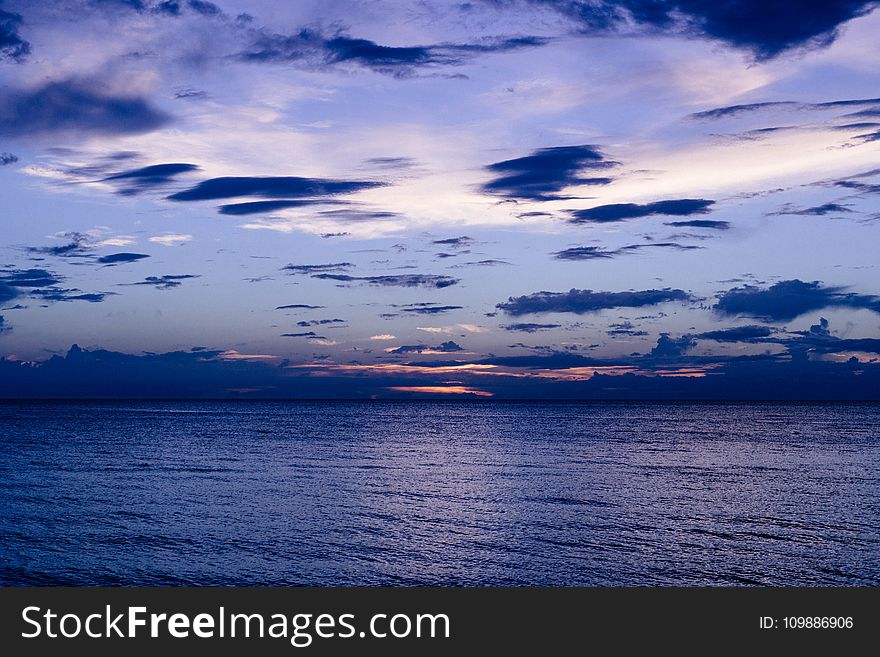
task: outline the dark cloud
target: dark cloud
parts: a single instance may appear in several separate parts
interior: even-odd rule
[[[184,163],[169,163],[148,166],[115,174],[105,178],[104,181],[121,184],[120,193],[127,195],[133,195],[159,187],[165,186],[174,180],[177,175],[195,171],[200,168],[196,165]]]
[[[518,297],[510,297],[507,302],[495,305],[498,309],[510,315],[516,316],[527,314],[563,312],[581,314],[596,312],[605,309],[624,307],[643,307],[673,301],[689,301],[692,297],[683,290],[666,288],[637,291],[613,292],[597,292],[590,290],[571,289],[567,292],[550,292],[544,291]]]
[[[700,339],[712,340],[720,342],[746,342],[763,339],[772,336],[777,330],[767,326],[750,325],[744,326],[721,329],[705,332],[693,336]]]
[[[595,146],[581,145],[544,148],[536,150],[527,156],[499,162],[489,165],[485,169],[499,176],[481,186],[482,190],[486,193],[517,199],[538,200],[550,200],[560,198],[558,193],[571,186],[605,184],[612,182],[610,177],[585,177],[581,174],[586,170],[603,170],[618,164],[607,159]]]
[[[466,248],[472,246],[475,240],[471,237],[467,236],[460,236],[458,237],[434,240],[430,243],[438,245],[447,246],[451,248]]]
[[[490,267],[497,266],[503,266],[512,265],[509,262],[496,259],[483,259],[485,260],[473,261],[469,261],[457,264],[449,268],[462,268],[472,266]]]
[[[629,245],[610,250],[595,246],[572,247],[552,254],[555,259],[574,261],[596,259],[607,259],[636,252],[643,249],[658,248],[685,251],[702,249],[703,247],[691,245],[684,245],[673,242],[658,242],[653,243]]]
[[[297,322],[297,326],[304,327],[324,325],[339,324],[344,324],[345,320],[337,318],[331,319],[323,319],[317,320],[301,321]]]
[[[0,104],[0,134],[13,137],[62,135],[67,133],[105,135],[110,136],[150,132],[166,125],[170,120],[169,116],[152,106],[144,99],[139,96],[114,94],[102,88],[100,84],[71,79],[46,83],[34,89],[11,91],[6,92]]]
[[[844,353],[855,351],[880,354],[880,339],[872,338],[856,338],[845,339],[836,337],[831,334],[829,321],[823,317],[817,324],[811,325],[808,331],[794,332],[801,337],[784,341],[790,352],[797,354],[806,351],[819,354]]]
[[[22,62],[31,53],[31,48],[30,43],[23,38],[18,31],[24,19],[20,14],[5,11],[0,8],[0,60],[10,60],[16,62]]]
[[[224,15],[222,11],[216,4],[203,0],[188,0],[187,5],[196,12],[204,16],[219,16]]]
[[[353,38],[342,32],[328,36],[319,30],[306,28],[296,33],[285,35],[262,31],[257,33],[252,43],[246,51],[239,53],[238,58],[243,61],[254,62],[286,62],[316,68],[322,68],[340,65],[354,65],[399,78],[413,76],[419,69],[443,66],[457,66],[468,62],[478,55],[517,50],[544,45],[548,40],[544,38],[528,36],[504,38],[490,38],[476,43],[403,46],[386,46],[367,39]]]
[[[365,160],[365,164],[369,166],[385,169],[399,170],[412,168],[416,165],[416,161],[414,159],[407,157],[378,157]]]
[[[92,249],[90,237],[78,232],[68,232],[61,236],[69,240],[67,243],[54,246],[26,247],[26,249],[29,253],[61,257],[90,257],[89,251]]]
[[[414,306],[402,308],[403,312],[426,315],[442,314],[451,311],[464,309],[462,306],[450,305],[414,305]]]
[[[388,211],[376,211],[349,209],[339,209],[335,210],[324,210],[317,213],[318,217],[344,221],[364,221],[390,219],[401,217],[400,213]]]
[[[612,337],[618,337],[622,336],[633,337],[639,337],[648,335],[647,331],[640,330],[633,324],[627,320],[623,322],[615,323],[610,324],[606,334]]]
[[[323,309],[325,306],[320,306],[304,304],[288,304],[276,307],[276,310],[291,309]]]
[[[312,274],[344,271],[352,268],[355,264],[348,262],[341,262],[337,263],[299,265],[289,264],[281,268],[292,275],[303,274]]]
[[[523,323],[522,323],[515,323],[511,324],[503,325],[500,327],[508,331],[513,331],[531,333],[535,333],[539,331],[560,328],[560,324]]]
[[[795,358],[768,354],[707,360],[692,356],[670,357],[633,356],[613,359],[600,359],[567,352],[519,356],[494,356],[473,362],[498,366],[494,376],[488,377],[462,369],[455,375],[458,382],[491,392],[497,399],[711,399],[715,400],[844,399],[877,400],[880,389],[880,365],[851,358],[846,362],[832,362],[805,356],[841,346],[832,335],[817,334],[797,337],[804,341],[804,357]],[[227,358],[225,352],[205,349],[135,355],[98,349],[85,351],[74,345],[67,354],[33,364],[0,358],[0,398],[228,398],[233,397],[272,398],[368,398],[385,396],[388,386],[443,385],[449,382],[447,367],[469,364],[464,360],[407,362],[421,371],[397,375],[380,369],[341,374],[332,364],[301,369],[279,365],[278,361]],[[598,368],[605,366],[628,366],[636,370],[628,374],[595,372],[589,377],[529,377],[505,373],[505,369],[521,368],[538,371]],[[671,376],[679,365],[691,368],[712,365],[711,376]]]
[[[113,265],[134,262],[150,257],[150,255],[134,253],[117,253],[113,254],[109,254],[98,258],[97,262],[107,265]]]
[[[11,331],[12,329],[6,321],[4,316],[0,315],[0,334],[7,333]],[[2,295],[2,288],[0,288],[0,295]]]
[[[825,287],[818,281],[808,282],[795,279],[779,282],[766,288],[750,285],[733,288],[718,295],[718,301],[713,308],[718,313],[733,316],[748,316],[769,321],[788,321],[806,313],[832,307],[840,307],[856,309],[865,309],[880,313],[880,297],[846,292],[844,287]]]
[[[441,275],[415,274],[388,275],[378,276],[356,276],[324,273],[322,274],[314,274],[312,278],[337,281],[347,283],[363,283],[378,286],[443,288],[458,284],[459,279]]]
[[[386,183],[367,181],[352,181],[295,177],[220,177],[206,180],[189,189],[170,195],[169,200],[189,201],[212,200],[247,196],[283,199],[287,197],[295,199],[311,197],[331,196],[351,193],[382,186]]]
[[[696,345],[696,341],[691,335],[685,335],[678,338],[673,338],[667,333],[661,333],[656,345],[652,349],[649,356],[655,358],[676,358],[682,355]]]
[[[6,166],[18,162],[19,158],[15,155],[11,153],[5,152],[0,152],[0,166]]]
[[[602,205],[591,208],[570,211],[571,218],[568,220],[572,223],[602,223],[623,221],[628,219],[659,215],[684,216],[704,214],[710,211],[710,206],[714,204],[714,200],[698,199],[675,199],[642,204],[626,203]]]
[[[345,202],[326,199],[300,199],[298,200],[288,200],[260,201],[228,204],[220,206],[218,210],[220,214],[237,216],[241,215],[262,214],[284,209],[317,205],[326,205],[330,203],[340,204]]]
[[[815,216],[824,216],[833,213],[851,213],[852,211],[849,207],[836,203],[826,203],[818,206],[803,208],[796,208],[789,206],[777,212],[771,213],[771,215],[792,215]]]
[[[607,361],[567,352],[555,352],[547,355],[509,356],[493,356],[479,360],[476,364],[484,364],[508,367],[518,367],[538,369],[563,369],[613,364]]]
[[[283,337],[303,337],[324,339],[313,331],[306,331],[308,332],[292,333],[287,333],[280,335]]]
[[[132,283],[122,285],[126,285],[151,286],[161,290],[166,290],[175,288],[180,286],[184,280],[198,278],[198,275],[185,274],[183,275],[173,275],[151,276],[145,278],[144,280]]]
[[[200,100],[208,98],[209,94],[203,90],[188,88],[178,90],[174,94],[174,98],[180,100]]]
[[[20,295],[20,291],[7,283],[0,278],[0,304],[6,303],[14,299]]]
[[[204,0],[164,0],[151,8],[153,12],[164,16],[175,17],[183,15],[185,6],[197,14],[207,17],[220,17],[224,15],[223,11],[215,4]],[[133,4],[139,5],[141,10],[146,9],[139,0],[133,0]]]
[[[738,0],[734,2],[715,2],[711,0],[531,0],[537,4],[552,7],[570,17],[583,32],[590,34],[641,29],[650,33],[657,31],[674,34],[693,35],[719,41],[736,48],[748,51],[758,60],[770,59],[790,49],[827,46],[834,41],[841,25],[852,19],[870,12],[878,4],[873,0],[824,0],[820,2],[792,3],[787,0]]]
[[[181,3],[177,0],[164,0],[156,5],[153,10],[156,13],[168,16],[177,16],[181,15]]]
[[[0,270],[0,283],[15,288],[31,288],[48,287],[53,286],[61,282],[62,278],[44,269],[32,268],[30,269],[10,269]]]
[[[389,353],[396,354],[431,352],[450,353],[462,351],[462,347],[453,341],[448,341],[436,346],[416,345],[404,345],[391,350]]]
[[[583,246],[579,247],[574,247],[553,253],[555,259],[568,260],[610,259],[614,257],[615,251],[611,251],[599,246]]]
[[[726,221],[716,220],[701,220],[696,220],[678,221],[668,222],[664,222],[664,225],[676,227],[687,227],[720,230],[728,230],[730,227],[730,223]]]
[[[831,101],[816,103],[808,103],[793,101],[774,101],[735,105],[716,108],[691,114],[691,118],[700,119],[720,119],[752,112],[771,109],[812,110],[826,110],[844,107],[880,104],[880,98],[868,98],[864,99],[851,99]]]
[[[83,301],[91,303],[98,303],[104,301],[107,296],[111,296],[111,293],[85,293],[75,288],[67,289],[50,288],[48,289],[38,289],[31,292],[32,296],[40,300],[48,302],[64,302]]]

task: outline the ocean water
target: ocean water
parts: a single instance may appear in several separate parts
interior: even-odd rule
[[[880,585],[880,404],[742,404],[415,402],[106,402],[32,403],[0,402],[0,585]]]

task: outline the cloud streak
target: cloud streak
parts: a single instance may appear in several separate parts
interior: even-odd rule
[[[691,294],[679,289],[653,289],[638,291],[610,292],[574,289],[567,292],[550,292],[544,291],[517,297],[510,297],[508,301],[495,305],[498,309],[512,316],[518,316],[527,314],[560,313],[586,314],[614,308],[635,308],[655,305],[670,302],[686,302],[692,300]]]

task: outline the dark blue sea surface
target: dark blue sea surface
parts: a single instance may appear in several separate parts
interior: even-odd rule
[[[0,585],[880,585],[880,404],[863,404],[352,402],[0,402]]]

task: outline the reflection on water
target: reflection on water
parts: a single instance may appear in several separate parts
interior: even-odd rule
[[[880,404],[626,404],[446,403],[116,402],[112,403],[0,403],[0,584],[153,584],[652,585],[880,585]]]

